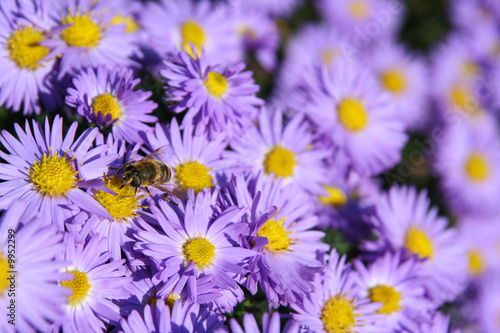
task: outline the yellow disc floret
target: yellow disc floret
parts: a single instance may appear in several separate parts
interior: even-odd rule
[[[355,333],[356,319],[359,315],[354,313],[355,306],[355,300],[349,298],[345,295],[337,294],[336,296],[332,296],[322,309],[321,318],[324,326],[324,330],[329,333]]]
[[[133,16],[125,16],[118,14],[111,19],[110,24],[114,25],[123,24],[125,25],[125,31],[128,33],[132,33],[138,31],[140,27],[138,23],[135,20]]]
[[[264,162],[264,171],[268,174],[273,172],[276,179],[280,176],[284,178],[288,177],[293,176],[294,168],[297,163],[295,159],[295,153],[288,149],[284,148],[280,145],[276,145],[265,157]]]
[[[394,287],[384,285],[380,285],[370,289],[370,294],[369,296],[372,302],[379,302],[383,304],[381,308],[376,311],[379,313],[386,314],[390,314],[397,311],[401,309],[400,303],[401,299],[401,293],[394,289]]]
[[[8,261],[8,258],[3,256],[3,254],[0,250],[0,299],[4,293],[8,288],[10,284],[10,282],[8,279],[8,273],[7,273],[10,269]]]
[[[470,179],[476,182],[483,182],[489,178],[490,170],[489,164],[487,160],[482,153],[472,153],[466,161],[465,170]]]
[[[208,239],[201,237],[187,240],[182,247],[183,253],[185,260],[186,265],[190,262],[188,261],[193,261],[195,266],[199,269],[203,269],[211,265],[213,260],[215,256],[215,247]]]
[[[62,24],[71,24],[61,32],[61,38],[65,41],[68,46],[79,47],[93,48],[100,44],[102,37],[101,25],[97,24],[95,19],[91,19],[91,13],[83,14],[79,13],[72,15],[70,10],[68,10],[68,16],[62,18]]]
[[[205,43],[205,33],[203,29],[196,21],[192,20],[188,20],[183,24],[181,28],[182,44],[183,47],[190,56],[194,59],[194,54],[193,54],[191,45],[195,47],[198,58],[201,54],[201,50]]]
[[[406,234],[405,241],[405,246],[409,252],[413,254],[417,254],[420,259],[428,258],[432,258],[433,254],[433,245],[431,240],[424,231],[421,230],[416,227],[411,227]]]
[[[33,162],[33,165],[28,172],[30,181],[41,195],[55,197],[65,196],[67,192],[73,188],[76,181],[77,170],[75,171],[71,162],[67,159],[65,153],[62,157],[58,156],[58,151],[55,152],[54,156],[50,156],[50,150],[48,154],[44,153],[42,159]]]
[[[204,80],[204,84],[206,88],[208,93],[212,96],[220,99],[225,93],[227,89],[227,81],[225,77],[219,73],[212,71],[211,71],[207,74],[207,78],[205,82]]]
[[[105,208],[106,208],[115,221],[125,221],[130,218],[137,216],[136,212],[138,207],[139,207],[138,202],[142,197],[137,197],[135,194],[135,190],[130,186],[122,186],[120,179],[117,177],[112,177],[104,179],[106,187],[116,193],[116,195],[102,191],[97,191],[94,196],[95,199]]]
[[[399,94],[405,91],[407,84],[406,78],[403,71],[395,69],[396,70],[389,70],[381,75],[380,79],[384,87],[389,91],[394,94]]]
[[[368,115],[364,107],[362,102],[358,100],[349,98],[345,98],[339,103],[337,110],[338,114],[338,118],[340,122],[344,127],[350,131],[354,132],[359,131],[365,128],[368,121]]]
[[[46,47],[41,45],[38,43],[46,39],[41,30],[36,29],[32,27],[27,26],[14,31],[9,37],[7,43],[7,47],[11,60],[15,62],[19,68],[34,70],[42,65],[38,62],[49,54],[49,49]]]
[[[341,189],[337,187],[333,186],[323,186],[324,188],[328,193],[328,195],[322,196],[319,197],[320,201],[325,204],[328,205],[335,206],[333,207],[339,208],[345,205],[347,201],[347,197],[344,191]]]
[[[176,167],[175,174],[176,179],[180,186],[186,190],[192,188],[196,194],[200,192],[205,188],[213,187],[213,177],[208,172],[214,169],[208,168],[204,165],[196,161],[182,164]]]
[[[85,299],[88,293],[91,286],[88,280],[87,274],[85,272],[81,272],[77,270],[73,270],[68,273],[72,273],[74,277],[72,280],[62,281],[59,283],[63,286],[71,289],[73,293],[69,298],[69,305],[73,306],[77,306],[81,304]]]
[[[294,232],[288,232],[283,225],[285,218],[282,218],[277,221],[273,219],[268,220],[265,224],[261,226],[257,233],[257,237],[266,237],[269,242],[263,247],[267,250],[273,252],[281,252],[290,251],[290,246],[296,244],[295,240],[290,238],[289,235]]]
[[[369,7],[367,3],[365,1],[361,0],[352,0],[354,1],[349,1],[349,6],[348,8],[351,15],[355,18],[361,20],[367,17],[369,13]]]
[[[469,251],[468,252],[468,259],[469,264],[468,266],[468,270],[471,275],[476,276],[481,275],[485,270],[485,263],[483,257],[483,256],[480,251],[475,250],[471,250]]]
[[[114,97],[108,93],[104,93],[94,98],[91,106],[93,111],[95,115],[102,113],[103,117],[106,117],[108,114],[111,115],[111,120],[119,119],[121,114],[121,110],[119,105]]]

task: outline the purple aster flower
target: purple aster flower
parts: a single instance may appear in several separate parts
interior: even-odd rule
[[[236,31],[243,45],[243,49],[250,52],[254,52],[256,59],[263,68],[268,71],[272,71],[275,67],[277,60],[277,51],[280,41],[280,36],[276,24],[270,17],[266,15],[265,11],[260,7],[255,6],[253,2],[247,2],[236,0],[231,2],[233,13],[235,16],[235,25]]]
[[[318,194],[325,194],[321,185],[326,171],[323,160],[330,154],[329,150],[314,146],[314,134],[309,123],[301,115],[296,115],[284,121],[284,112],[279,109],[270,109],[262,108],[258,120],[258,125],[252,125],[242,136],[236,137],[229,142],[233,151],[228,152],[223,155],[237,161],[255,174],[262,171],[267,175],[273,174],[275,178],[282,176],[284,183],[293,183],[297,185],[303,190]]]
[[[496,198],[500,193],[500,143],[493,117],[487,117],[483,123],[475,124],[462,118],[457,121],[445,130],[435,153],[434,169],[441,178],[441,186],[448,204],[453,212],[461,215],[496,216],[500,211]]]
[[[320,132],[330,136],[334,144],[342,150],[350,158],[352,168],[363,176],[370,176],[378,174],[394,166],[401,159],[401,151],[408,137],[403,132],[404,124],[399,117],[389,94],[383,91],[372,72],[364,70],[358,62],[345,62],[340,60],[328,66],[317,67],[316,76],[304,84],[303,101],[294,107],[298,112],[304,112],[311,121],[316,124]]]
[[[468,275],[472,280],[476,280],[491,272],[500,272],[500,253],[497,248],[500,244],[500,225],[497,216],[490,220],[479,219],[476,217],[472,216],[460,220],[458,227],[459,238],[458,242],[461,243],[467,252],[467,271]]]
[[[342,59],[358,58],[356,53],[351,54],[349,49],[346,48],[343,38],[336,28],[325,24],[307,24],[295,35],[291,37],[290,41],[286,44],[285,57],[281,65],[275,86],[274,99],[279,103],[286,105],[291,108],[297,103],[294,89],[303,83],[305,75],[314,75],[315,67],[318,62],[323,62],[328,65],[332,62]]]
[[[51,110],[60,102],[60,98],[53,88],[50,77],[54,67],[56,50],[41,44],[49,38],[47,32],[50,27],[50,19],[41,7],[29,6],[27,1],[20,9],[12,2],[4,2],[0,7],[0,42],[2,46],[0,50],[0,64],[3,72],[0,78],[0,105],[6,108],[10,108],[15,112],[23,110],[23,115],[40,114],[42,102],[46,109]],[[23,18],[12,13],[22,10]]]
[[[222,158],[222,154],[227,145],[227,141],[224,135],[218,135],[211,140],[208,137],[206,132],[198,136],[195,135],[196,129],[191,123],[186,124],[181,135],[180,129],[175,117],[168,128],[157,123],[155,130],[155,134],[149,134],[147,138],[149,145],[152,150],[165,146],[170,146],[171,152],[166,161],[173,170],[173,177],[175,180],[175,189],[185,194],[189,188],[193,189],[195,193],[200,193],[203,189],[213,187],[216,183],[214,178],[222,171],[235,166],[236,162],[228,158]]]
[[[83,70],[73,79],[74,88],[67,88],[66,104],[76,108],[79,115],[87,117],[88,122],[95,123],[100,127],[111,126],[115,139],[124,139],[130,143],[143,143],[146,133],[153,131],[146,123],[156,122],[157,118],[150,114],[158,105],[148,99],[153,93],[149,91],[133,90],[140,83],[140,79],[134,79],[132,70],[116,66],[111,70],[100,64],[95,71],[91,66]]]
[[[68,274],[60,272],[66,263],[55,259],[58,253],[63,250],[62,234],[57,234],[54,226],[43,226],[43,221],[46,217],[42,214],[28,220],[23,214],[28,203],[21,201],[15,201],[15,207],[4,212],[0,221],[0,305],[4,311],[3,318],[0,322],[0,331],[8,333],[25,332],[49,331],[52,322],[58,322],[64,314],[59,305],[67,303],[66,298],[69,293],[56,285],[61,279],[68,278]],[[15,280],[8,280],[13,276]],[[11,301],[15,301],[14,306]]]
[[[416,55],[408,53],[402,46],[391,43],[385,43],[376,47],[366,58],[371,65],[375,74],[383,89],[391,94],[399,116],[409,130],[415,131],[423,129],[428,124],[429,120],[427,97],[429,84],[428,79],[428,70],[422,58]]]
[[[267,333],[299,333],[299,326],[297,322],[291,319],[287,322],[282,331],[280,325],[281,316],[279,312],[273,312],[271,316],[269,316],[269,313],[264,313],[262,319],[262,332]],[[260,333],[261,331],[257,322],[253,314],[249,313],[245,313],[243,316],[243,329],[239,324],[234,318],[231,318],[229,322],[232,333]]]
[[[451,18],[455,25],[461,28],[469,29],[473,29],[478,26],[490,25],[492,26],[496,25],[500,16],[500,6],[493,0],[458,0],[450,3]]]
[[[116,155],[103,155],[109,147],[105,145],[91,147],[98,130],[94,129],[88,129],[75,140],[77,125],[76,121],[72,124],[63,139],[62,129],[64,121],[57,114],[51,127],[47,117],[44,130],[39,123],[33,121],[33,131],[26,120],[25,131],[16,123],[15,128],[18,139],[6,131],[2,131],[0,141],[9,153],[0,151],[0,157],[8,163],[0,163],[0,178],[5,181],[2,185],[0,191],[0,209],[11,209],[13,200],[20,198],[30,203],[27,209],[29,215],[42,214],[47,216],[45,223],[54,223],[60,231],[64,230],[64,221],[82,210],[96,214],[101,217],[112,219],[110,213],[89,194],[81,189],[88,187],[102,188],[103,182],[97,179],[105,173],[110,162],[116,159]]]
[[[195,197],[191,196],[185,205],[172,208],[165,200],[161,200],[158,207],[153,205],[149,207],[157,218],[160,230],[150,228],[138,231],[136,236],[137,242],[134,248],[148,257],[156,266],[158,271],[153,278],[154,283],[161,281],[165,282],[165,288],[187,284],[190,300],[197,302],[196,280],[207,275],[211,275],[218,288],[229,290],[235,290],[236,294],[240,288],[234,279],[247,273],[246,262],[249,257],[255,255],[254,251],[237,246],[240,235],[245,232],[248,227],[246,223],[240,223],[241,217],[246,211],[235,206],[227,208],[214,216],[213,206],[218,193],[210,194],[210,190],[204,190]]]
[[[374,233],[379,238],[375,241],[366,241],[364,245],[365,249],[372,251],[384,252],[388,250],[393,251],[402,251],[411,256],[415,256],[422,261],[421,276],[427,279],[425,285],[429,298],[438,306],[443,302],[455,299],[465,287],[465,275],[466,267],[464,258],[465,252],[461,244],[456,242],[457,233],[455,229],[447,228],[448,221],[444,217],[439,217],[437,207],[430,208],[430,201],[425,191],[418,193],[415,187],[403,187],[393,186],[386,194],[381,196],[375,207],[375,215],[370,219],[375,227]]]
[[[178,113],[188,110],[183,118],[183,124],[192,123],[205,125],[213,138],[215,133],[226,132],[230,136],[241,133],[242,129],[249,127],[256,118],[258,111],[257,106],[262,105],[263,101],[255,96],[260,87],[255,84],[250,71],[242,72],[246,65],[242,63],[227,67],[221,66],[207,60],[203,54],[199,57],[192,58],[186,52],[179,52],[176,62],[165,61],[165,67],[161,72],[165,80],[167,101],[173,103],[170,107],[173,112]]]
[[[234,20],[227,4],[219,3],[215,5],[206,0],[199,1],[187,0],[163,0],[157,3],[149,2],[141,16],[141,24],[149,37],[146,45],[151,45],[161,55],[178,51],[187,51],[192,57],[201,55],[203,49],[209,62],[230,63],[235,63],[243,60],[243,53],[234,26]]]
[[[328,22],[338,27],[345,33],[349,34],[349,38],[354,46],[360,48],[365,48],[383,38],[391,37],[395,36],[401,24],[404,14],[404,6],[396,1],[388,0],[340,0],[336,1],[320,0],[318,3],[318,8]]]
[[[382,307],[377,310],[377,313],[382,314],[387,327],[393,331],[397,331],[404,327],[411,328],[416,331],[418,327],[418,323],[430,320],[430,311],[434,309],[433,304],[426,298],[424,285],[426,281],[419,274],[420,263],[414,258],[407,260],[403,260],[400,253],[395,254],[388,252],[383,256],[376,260],[367,267],[358,259],[354,261],[354,267],[356,270],[356,288],[360,294],[375,303],[381,303]]]
[[[265,293],[271,306],[277,308],[280,304],[286,306],[294,303],[314,290],[312,282],[316,274],[323,269],[323,264],[320,260],[321,254],[329,250],[329,246],[319,241],[325,236],[323,232],[312,230],[318,223],[317,217],[313,214],[314,208],[308,195],[292,184],[283,187],[281,178],[276,179],[259,174],[255,177],[250,177],[246,179],[240,175],[232,179],[230,190],[236,204],[241,207],[252,207],[244,219],[249,222],[250,230],[249,246],[260,253],[252,258],[250,264],[251,273],[246,278],[245,285],[253,295],[257,293],[258,284]]]
[[[500,105],[500,99],[492,91],[498,82],[499,72],[498,67],[485,55],[483,50],[478,49],[475,44],[469,41],[470,37],[459,34],[454,34],[435,51],[432,58],[433,62],[431,70],[433,74],[432,81],[431,96],[443,118],[452,112],[468,118],[475,118],[486,111],[492,111]]]
[[[482,280],[482,282],[479,288],[479,293],[478,298],[475,302],[475,306],[473,308],[473,315],[476,319],[478,332],[493,333],[500,331],[500,323],[498,319],[500,312],[500,292],[499,271],[488,273]]]
[[[138,65],[132,57],[140,52],[134,36],[126,31],[126,26],[122,24],[111,24],[115,12],[106,7],[106,2],[96,2],[89,0],[73,0],[68,2],[55,1],[51,3],[51,15],[56,27],[53,31],[58,33],[54,38],[45,42],[47,46],[54,47],[61,55],[58,78],[62,78],[67,73],[75,70],[77,71],[86,66],[96,67],[101,64],[105,64],[109,67],[120,65],[127,67]]]
[[[65,332],[100,332],[106,329],[106,325],[117,325],[121,318],[119,308],[112,300],[127,298],[130,294],[124,289],[124,285],[130,282],[132,278],[126,277],[128,271],[123,264],[126,260],[116,260],[108,263],[112,253],[105,251],[108,241],[97,234],[84,243],[77,242],[73,234],[67,233],[65,237],[65,250],[61,255],[62,259],[70,263],[64,270],[72,275],[72,279],[60,281],[61,289],[70,289],[73,293],[69,296],[67,305],[62,306],[65,312],[64,317],[60,325]]]
[[[292,304],[292,308],[298,313],[292,315],[295,320],[300,324],[302,329],[306,331],[321,333],[338,332],[358,332],[362,333],[369,332],[384,332],[385,328],[380,321],[381,315],[376,313],[381,304],[371,303],[370,300],[354,293],[355,283],[355,278],[350,266],[345,264],[345,257],[340,258],[333,249],[329,256],[326,268],[323,274],[318,275],[315,281],[315,291],[311,293],[300,303]]]
[[[128,333],[145,332],[170,332],[174,333],[193,332],[206,333],[213,332],[223,326],[225,317],[220,314],[212,312],[207,308],[195,303],[190,304],[188,303],[183,304],[181,301],[176,301],[171,308],[163,303],[159,302],[154,306],[146,305],[144,312],[144,317],[134,310],[127,318],[120,321],[122,332]]]

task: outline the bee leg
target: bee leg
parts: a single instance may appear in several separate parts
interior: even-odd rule
[[[110,168],[108,169],[114,170],[118,170],[115,173],[115,175],[119,174],[124,168],[130,164],[136,163],[135,162],[135,160],[131,160],[125,163],[119,168],[108,167]]]

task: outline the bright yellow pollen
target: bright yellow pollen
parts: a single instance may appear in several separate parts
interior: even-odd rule
[[[354,132],[359,131],[365,128],[368,120],[368,116],[366,111],[364,108],[363,103],[357,100],[349,98],[345,98],[338,106],[338,118],[344,127],[349,130]]]
[[[212,71],[211,71],[207,74],[207,78],[205,82],[204,80],[204,84],[209,94],[215,97],[220,99],[225,93],[227,89],[227,81],[225,77],[219,73]]]
[[[186,241],[183,246],[183,253],[185,260],[185,264],[188,265],[189,261],[193,261],[195,265],[198,269],[203,269],[211,265],[212,261],[215,256],[215,247],[210,241],[205,238],[194,238]]]
[[[15,62],[19,68],[24,68],[34,70],[42,66],[38,62],[42,59],[49,53],[49,49],[47,47],[39,45],[39,42],[44,40],[45,38],[41,30],[40,30],[27,26],[19,30],[14,31],[9,37],[7,43],[7,48],[9,52],[11,60]]]
[[[204,165],[194,161],[177,166],[175,172],[175,176],[178,183],[186,190],[192,188],[196,194],[200,192],[205,188],[213,187],[213,177],[207,172],[213,170],[213,169],[208,168]]]
[[[465,166],[465,170],[470,179],[477,182],[483,182],[489,178],[490,170],[489,164],[486,158],[480,153],[472,153],[469,157],[467,161]]]
[[[407,84],[406,78],[403,71],[399,70],[389,70],[382,74],[380,79],[384,87],[389,91],[394,94],[398,94],[403,92],[406,88]]]
[[[469,263],[468,270],[471,275],[477,276],[482,274],[485,270],[485,265],[482,253],[476,250],[471,250],[469,251],[468,252],[468,258]]]
[[[2,294],[3,296],[5,290],[7,290],[10,284],[10,280],[7,280],[8,276],[8,273],[7,273],[10,269],[7,257],[4,257],[2,252],[0,252],[0,298],[2,298]]]
[[[67,281],[60,281],[61,285],[65,287],[70,288],[73,292],[72,296],[69,297],[69,305],[73,306],[77,306],[81,304],[85,299],[91,286],[89,283],[87,275],[85,272],[81,272],[77,270],[73,270],[73,271],[68,272],[74,274],[74,279]]]
[[[114,195],[103,191],[97,191],[94,197],[104,208],[106,208],[113,218],[117,221],[122,221],[132,217],[137,216],[136,211],[138,207],[138,202],[142,197],[136,197],[134,189],[130,186],[122,186],[120,179],[116,177],[112,177],[110,178],[105,178],[104,180],[107,188],[115,192],[118,195]]]
[[[360,315],[354,313],[355,304],[356,300],[348,298],[344,295],[338,294],[336,296],[332,296],[323,308],[321,316],[325,331],[329,333],[353,333],[356,325],[356,318]]]
[[[340,188],[333,186],[324,186],[324,189],[328,192],[328,196],[321,196],[319,197],[320,201],[324,204],[333,206],[337,208],[339,208],[345,205],[347,201],[347,197],[345,193]]]
[[[409,252],[413,254],[417,254],[420,259],[428,258],[432,258],[433,254],[433,245],[431,241],[425,232],[421,230],[416,227],[411,227],[408,231],[405,238],[405,246]]]
[[[380,285],[370,289],[370,299],[374,302],[378,302],[383,303],[383,306],[376,312],[384,314],[390,314],[394,312],[399,311],[401,308],[399,304],[401,300],[401,293],[395,290],[392,286]]]
[[[61,32],[61,38],[65,41],[67,45],[75,47],[81,47],[94,48],[101,42],[101,27],[96,22],[96,21],[90,18],[91,13],[83,14],[78,14],[72,15],[70,10],[68,10],[68,16],[62,18],[62,24],[72,24]]]
[[[191,43],[195,47],[196,51],[198,57],[200,57],[202,48],[205,42],[205,33],[202,27],[198,23],[193,20],[188,20],[183,24],[181,29],[182,41],[182,45],[188,54],[193,58],[195,57],[192,50]]]
[[[109,94],[105,93],[94,98],[91,106],[93,110],[94,114],[98,115],[100,111],[105,118],[109,113],[111,116],[111,121],[119,118],[121,114],[121,110],[119,105],[113,96]]]
[[[125,16],[118,14],[111,19],[110,24],[114,25],[123,24],[126,26],[125,31],[128,33],[132,33],[137,31],[140,29],[140,25],[136,22],[133,16]]]
[[[77,171],[75,171],[70,161],[66,158],[66,154],[59,158],[57,151],[54,155],[49,157],[45,152],[41,160],[33,161],[33,165],[28,172],[30,181],[41,195],[55,197],[64,196],[68,191],[72,189],[76,180]]]
[[[358,0],[354,0],[349,2],[349,11],[353,17],[360,20],[364,19],[368,16],[369,12],[369,6],[363,1]]]
[[[257,234],[258,237],[266,237],[269,242],[263,247],[267,250],[273,252],[282,252],[289,251],[290,246],[296,244],[294,240],[289,238],[289,234],[294,232],[288,232],[283,225],[285,218],[282,218],[277,221],[273,219],[269,219],[258,231]]]
[[[172,292],[168,297],[165,302],[166,306],[167,304],[171,310],[172,309],[175,302],[180,299],[180,296],[178,295],[174,295],[172,290]]]
[[[288,149],[284,148],[280,145],[275,146],[265,157],[264,162],[264,169],[267,174],[274,173],[276,179],[280,176],[284,178],[288,177],[293,176],[294,168],[297,163],[295,159],[295,153]]]

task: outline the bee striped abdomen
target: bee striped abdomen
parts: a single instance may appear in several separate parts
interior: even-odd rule
[[[166,164],[162,163],[158,163],[158,175],[160,175],[159,183],[165,183],[169,182],[172,176],[172,172],[170,168]]]

